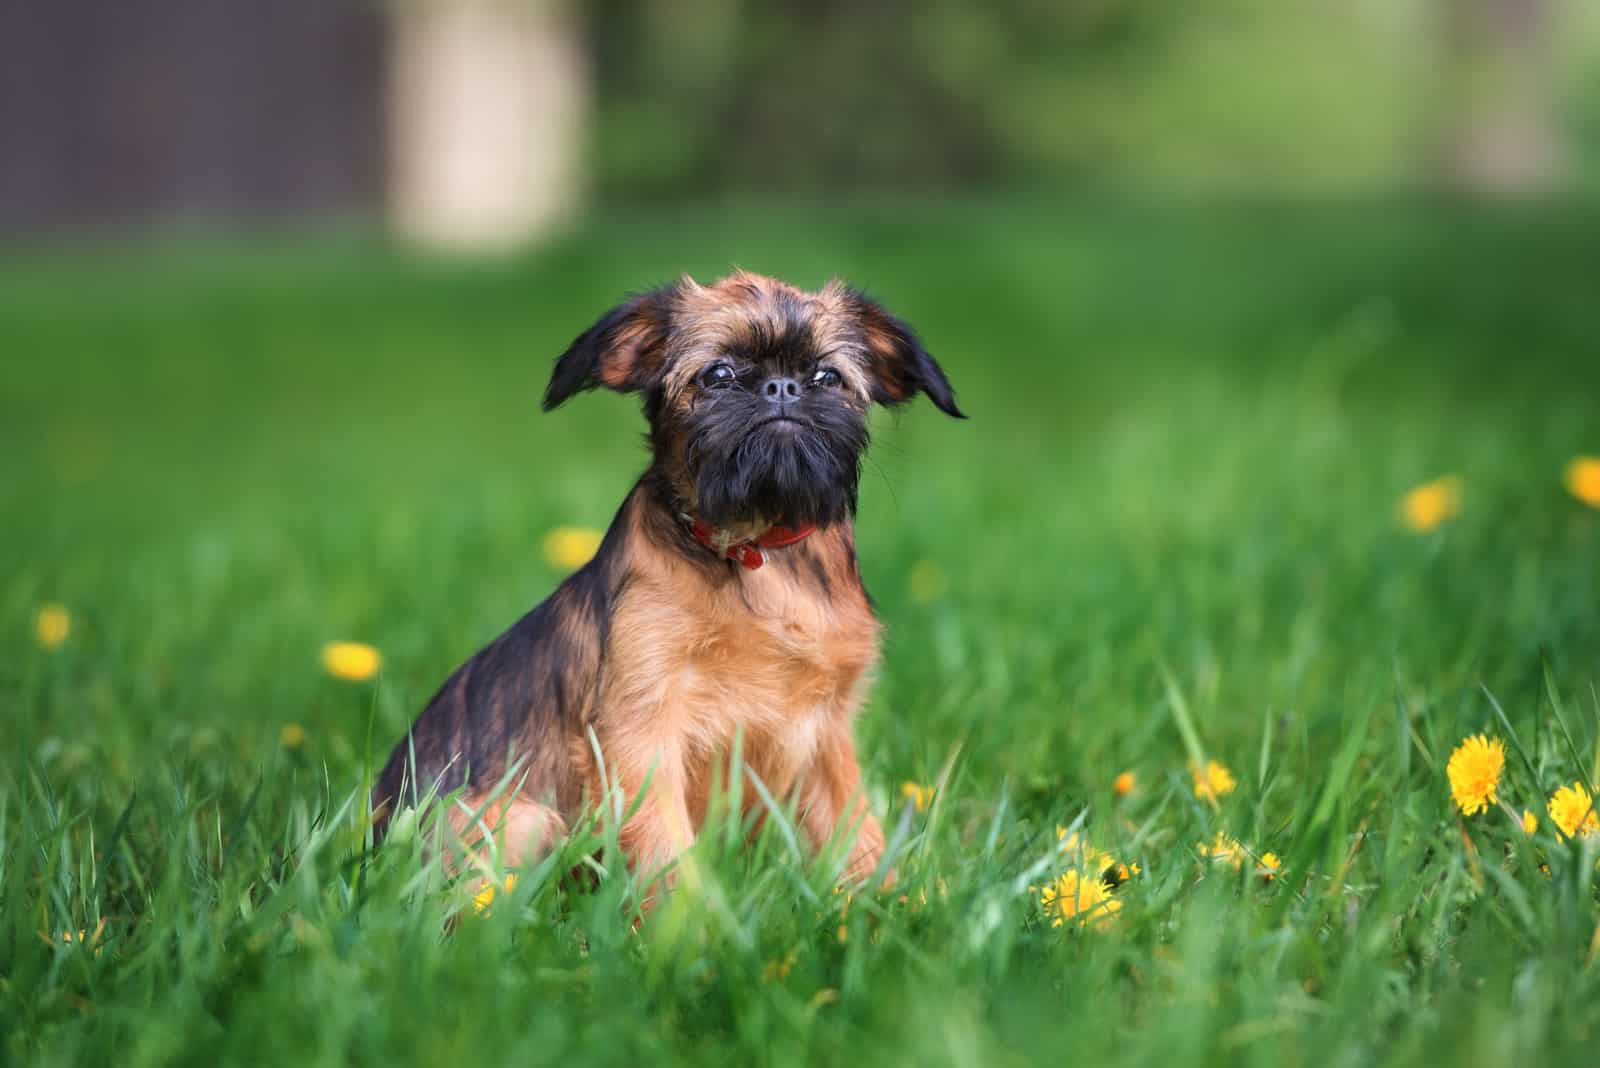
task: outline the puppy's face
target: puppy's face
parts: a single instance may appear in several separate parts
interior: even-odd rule
[[[948,380],[908,328],[858,293],[836,282],[810,294],[765,277],[739,273],[708,287],[688,280],[647,293],[614,309],[576,340],[558,362],[544,401],[547,411],[579,391],[597,386],[643,393],[656,464],[666,473],[683,507],[710,524],[728,529],[834,523],[853,514],[870,403],[900,404],[923,390],[945,412],[960,417]]]

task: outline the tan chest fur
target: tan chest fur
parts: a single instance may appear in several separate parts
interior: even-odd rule
[[[595,725],[613,747],[625,747],[627,761],[645,760],[684,782],[697,825],[716,765],[741,734],[743,757],[775,794],[786,793],[814,755],[819,740],[831,725],[845,725],[854,712],[877,656],[878,625],[858,581],[818,583],[810,572],[770,565],[715,586],[691,579],[669,566],[633,577],[613,614],[604,656],[604,678],[594,710]],[[807,549],[827,553],[826,543]]]

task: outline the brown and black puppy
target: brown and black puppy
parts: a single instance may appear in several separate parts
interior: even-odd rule
[[[923,391],[950,416],[961,416],[947,378],[907,326],[837,281],[812,294],[762,276],[738,273],[707,287],[688,279],[639,296],[610,311],[560,356],[544,400],[546,411],[595,386],[642,393],[654,460],[621,506],[593,560],[450,677],[391,755],[374,791],[374,811],[380,833],[398,804],[464,787],[464,805],[484,813],[511,864],[538,852],[603,795],[602,781],[620,786],[628,806],[645,794],[619,835],[636,871],[656,873],[691,844],[704,818],[716,768],[742,730],[744,759],[777,798],[794,795],[804,833],[819,847],[840,829],[856,831],[845,877],[860,880],[875,871],[885,843],[864,798],[851,727],[878,652],[879,627],[856,565],[852,523],[871,403],[900,404]],[[493,797],[510,760],[517,761],[514,796]],[[604,778],[589,737],[591,728],[605,763]]]

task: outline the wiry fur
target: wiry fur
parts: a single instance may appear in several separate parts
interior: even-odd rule
[[[431,788],[464,788],[469,806],[484,802],[513,759],[520,761],[516,796],[496,800],[488,815],[512,861],[544,847],[602,793],[602,775],[587,733],[592,728],[611,776],[631,801],[651,785],[620,836],[632,862],[648,872],[663,867],[690,843],[704,818],[711,786],[736,734],[742,734],[744,758],[776,796],[797,795],[803,829],[820,846],[843,825],[856,831],[847,873],[860,879],[876,867],[884,839],[862,793],[850,726],[877,655],[879,629],[857,567],[852,526],[869,403],[898,403],[923,390],[947,413],[960,415],[945,376],[909,330],[858,293],[835,283],[812,295],[767,278],[740,273],[706,288],[688,279],[624,303],[579,337],[557,363],[546,398],[547,409],[594,385],[643,393],[655,459],[619,509],[596,556],[544,602],[452,674],[393,753],[373,795],[380,833],[396,806]],[[818,532],[795,545],[768,551],[766,567],[751,571],[716,555],[690,536],[681,518],[687,511],[747,539],[774,525],[818,524]],[[757,389],[765,376],[785,375],[807,383],[822,365],[839,372],[838,386],[812,385],[785,411],[795,422],[767,424],[770,406]],[[721,360],[735,366],[738,384],[709,390],[700,373]]]

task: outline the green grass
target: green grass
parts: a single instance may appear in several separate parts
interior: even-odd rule
[[[1555,785],[1595,777],[1600,731],[1600,516],[1563,493],[1559,472],[1571,455],[1600,452],[1599,212],[1578,207],[1477,214],[1416,204],[1140,206],[984,203],[765,209],[751,206],[599,221],[524,261],[472,268],[419,264],[359,235],[13,252],[0,262],[0,751],[0,1059],[18,1063],[915,1063],[1538,1064],[1590,1061],[1600,1027],[1595,850],[1517,834],[1499,809],[1462,822],[1452,809],[1443,764],[1462,735],[1486,729],[1510,741],[1503,798],[1538,812]],[[604,525],[643,462],[633,401],[589,396],[550,416],[536,409],[551,358],[623,290],[736,263],[812,285],[837,272],[865,285],[923,331],[973,419],[957,424],[927,406],[877,420],[858,535],[865,576],[887,626],[886,661],[858,731],[876,808],[898,835],[901,899],[835,896],[827,866],[794,856],[779,828],[747,848],[719,821],[696,849],[703,882],[634,929],[627,877],[567,878],[595,842],[585,837],[522,879],[482,917],[411,841],[365,851],[361,785],[447,671],[554,587],[539,542],[557,524]],[[1106,929],[1051,928],[1032,889],[1057,869],[1055,826],[1079,821],[1092,841],[1141,866]],[[1420,537],[1394,521],[1403,491],[1450,471],[1466,481],[1460,519]],[[1223,830],[1285,862],[1275,883],[1200,864],[1195,845]],[[341,684],[320,673],[318,647],[333,638],[369,640],[386,656],[376,684]],[[1215,811],[1192,796],[1183,724],[1240,782]],[[71,638],[53,653],[35,643],[34,613],[48,601],[73,612]],[[901,781],[940,782],[930,813],[904,813]],[[910,574],[924,561],[944,575],[937,598],[913,598]],[[60,939],[105,921],[97,949]],[[1110,783],[1127,768],[1141,787],[1118,801]],[[306,729],[300,749],[278,743],[286,723]]]

